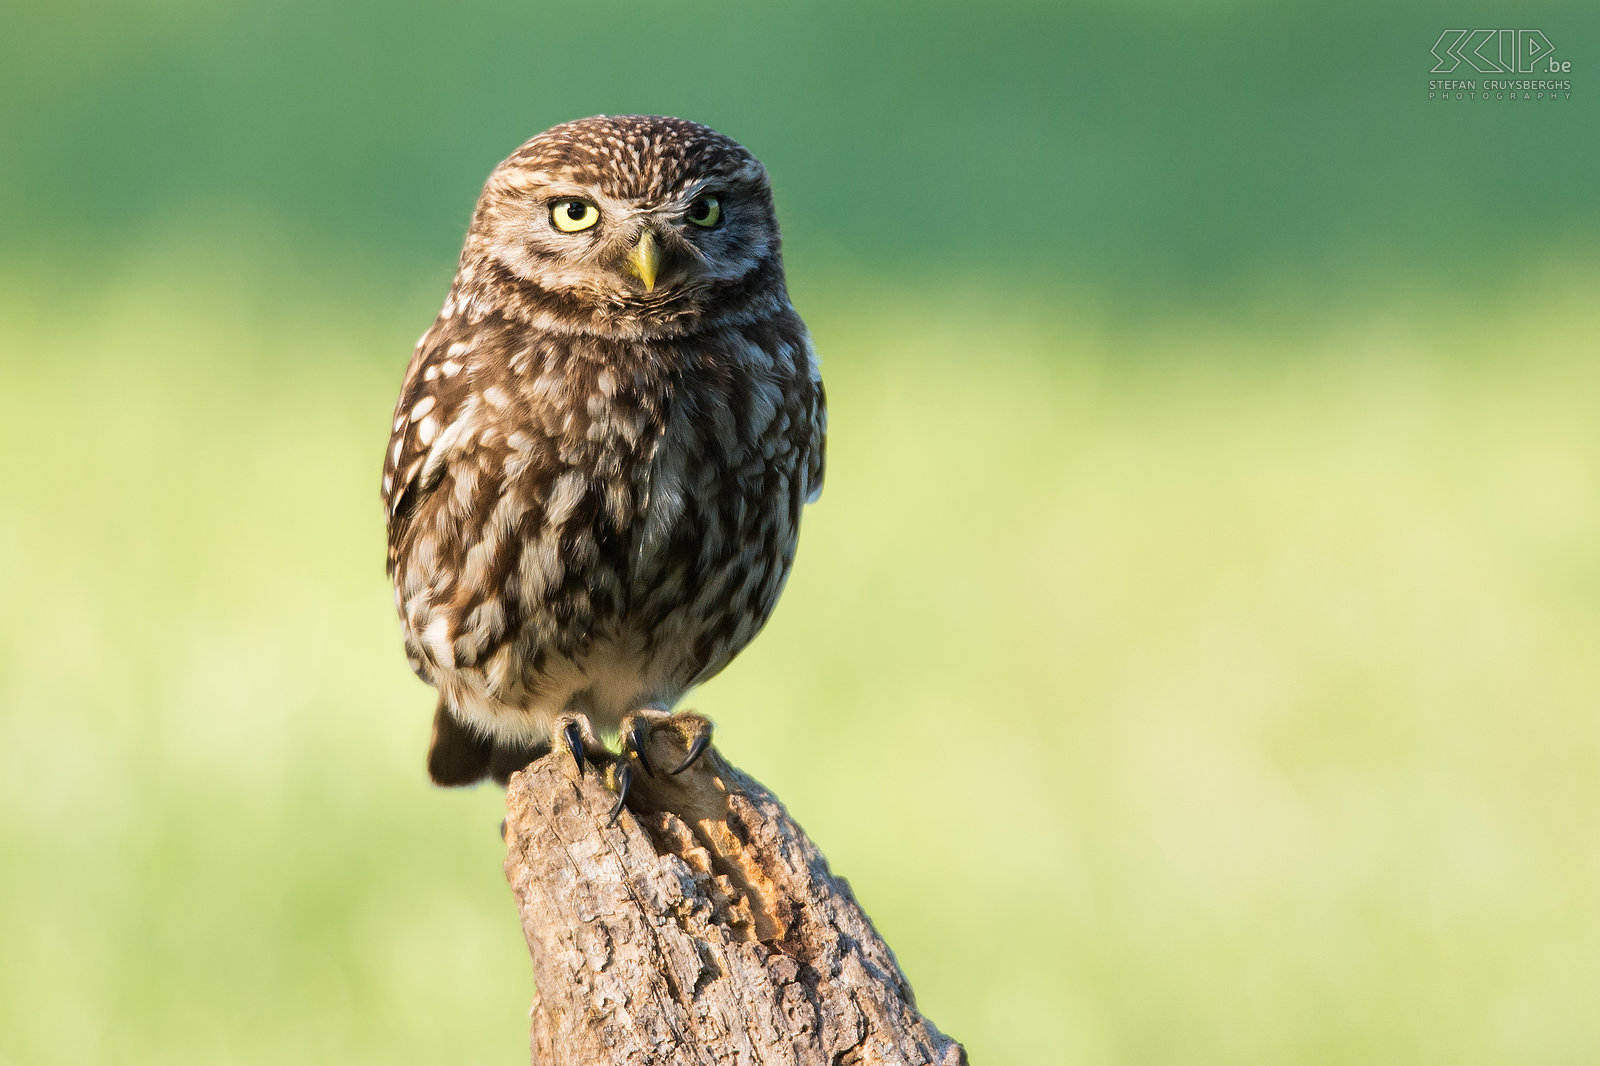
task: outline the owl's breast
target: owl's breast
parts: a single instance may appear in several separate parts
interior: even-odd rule
[[[604,689],[606,701],[674,699],[689,685],[717,671],[752,638],[771,614],[791,566],[806,483],[808,381],[796,347],[736,346],[734,341],[651,360],[624,352],[609,358],[518,359],[519,349],[492,365],[479,365],[464,399],[441,419],[423,471],[432,470],[396,538],[397,592],[418,671],[457,697],[471,689],[498,706],[558,705]]]
[[[765,623],[778,599],[794,556],[804,478],[800,451],[790,445],[792,420],[786,410],[787,381],[751,359],[736,373],[703,376],[675,392],[650,468],[630,561],[627,627],[652,656],[677,659],[672,669],[684,686],[721,668]]]

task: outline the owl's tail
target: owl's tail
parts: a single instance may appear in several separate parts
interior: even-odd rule
[[[436,710],[427,761],[428,775],[437,786],[454,787],[472,785],[489,776],[504,787],[512,775],[549,751],[548,744],[532,745],[498,744],[491,739],[480,735],[461,723],[450,710],[442,697]]]

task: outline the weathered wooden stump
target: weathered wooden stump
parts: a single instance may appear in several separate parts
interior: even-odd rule
[[[616,825],[604,824],[615,798],[592,768],[582,779],[564,753],[543,758],[513,777],[508,793],[506,874],[517,901],[538,987],[531,1013],[534,1066],[659,1066],[665,1064],[828,1066],[835,1064],[966,1064],[965,1051],[918,1013],[911,988],[844,880],[833,875],[822,855],[773,795],[711,750],[679,777],[639,775]],[[683,749],[659,731],[650,741],[653,766],[673,766]]]

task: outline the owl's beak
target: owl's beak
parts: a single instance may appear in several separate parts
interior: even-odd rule
[[[626,263],[628,271],[642,281],[647,292],[653,292],[661,260],[661,254],[652,230],[646,229],[641,235],[636,246],[630,254]]]

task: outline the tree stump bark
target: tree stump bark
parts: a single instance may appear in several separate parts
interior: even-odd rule
[[[538,991],[533,1003],[531,1045],[533,1066],[699,1064],[727,1066],[845,1066],[887,1064],[965,1066],[966,1052],[918,1013],[910,986],[843,879],[832,875],[824,858],[773,795],[712,750],[679,777],[637,774],[625,810],[612,827],[605,824],[615,797],[593,768],[581,778],[567,754],[548,755],[513,777],[509,788],[505,870],[519,908]],[[652,766],[673,766],[683,749],[659,730],[650,740]]]

